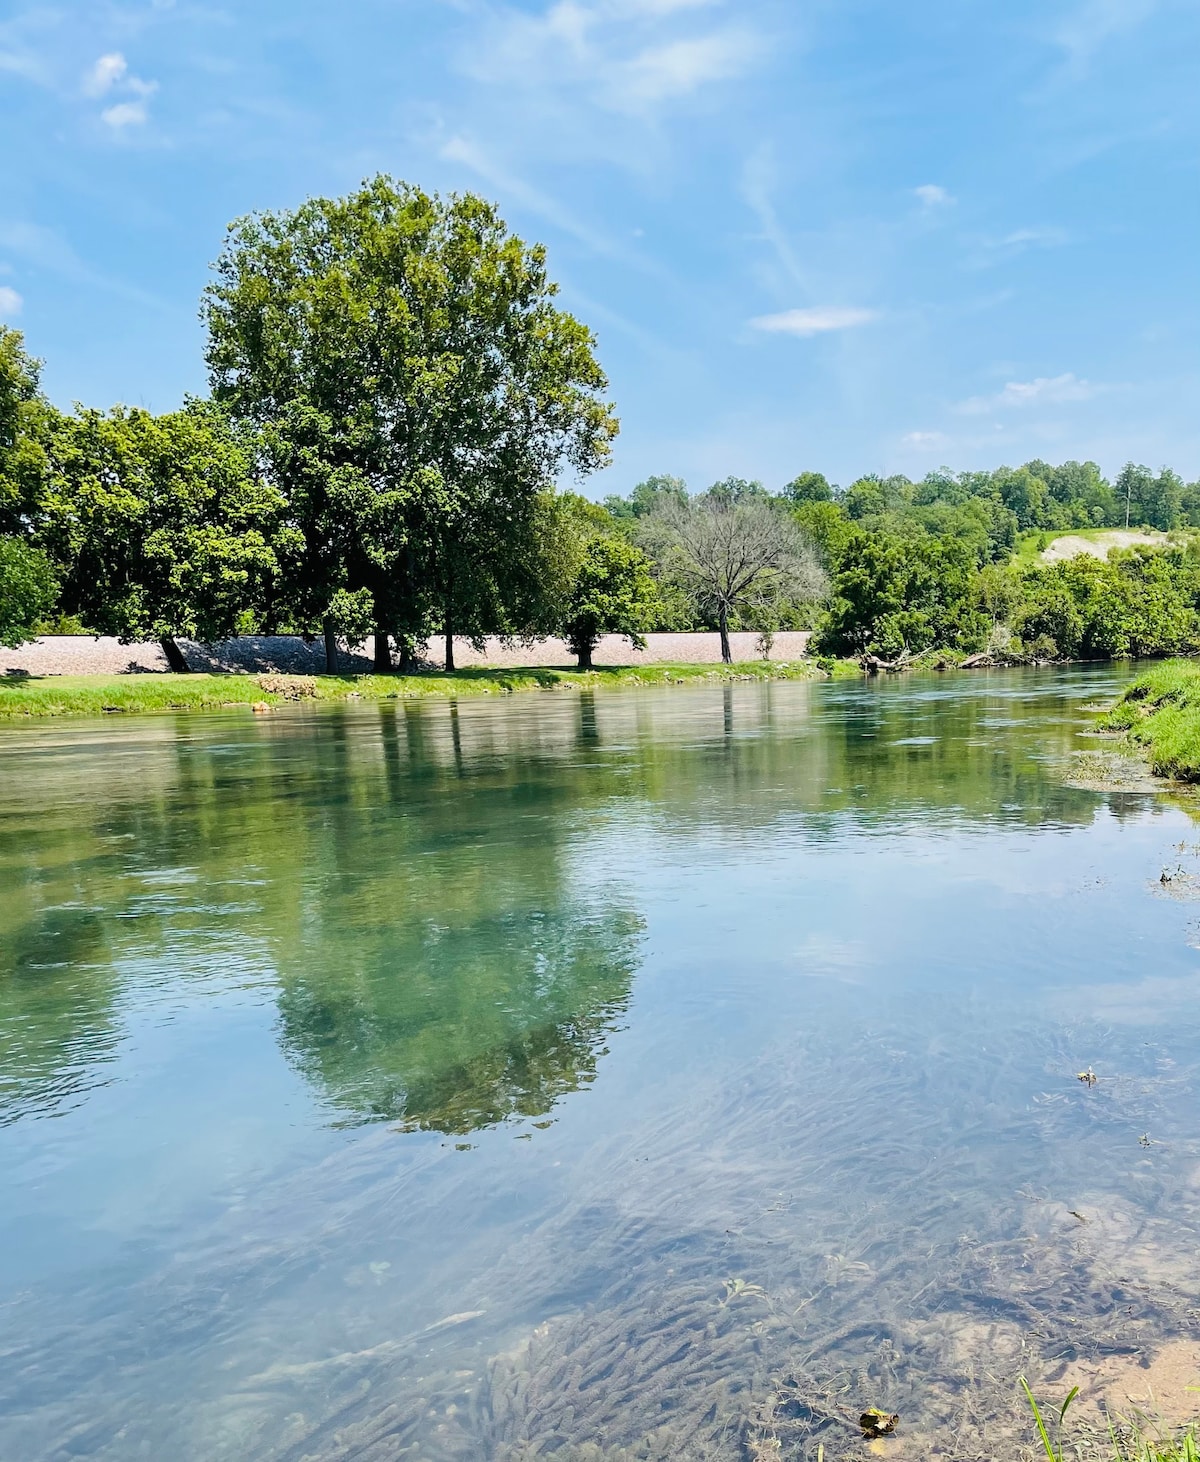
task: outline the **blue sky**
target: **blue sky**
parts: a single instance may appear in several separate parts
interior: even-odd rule
[[[245,0],[240,4],[153,0],[28,5],[10,0],[0,11],[0,317],[24,330],[56,401],[170,407],[206,386],[196,303],[228,221],[255,208],[293,206],[310,193],[342,193],[377,170],[441,191],[475,189],[497,200],[515,230],[546,243],[564,303],[595,329],[623,426],[612,465],[588,491],[623,491],[650,472],[679,473],[696,489],[731,473],[777,485],[810,468],[845,483],[858,474],[1092,457],[1110,474],[1130,458],[1200,477],[1200,87],[1200,7],[1195,0],[487,0]]]

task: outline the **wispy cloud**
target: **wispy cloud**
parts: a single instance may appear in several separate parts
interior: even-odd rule
[[[162,298],[124,280],[99,271],[79,256],[68,242],[57,231],[32,223],[0,218],[0,248],[36,267],[78,285],[97,288],[163,312],[173,308]]]
[[[769,143],[763,143],[756,148],[744,165],[742,176],[742,193],[757,218],[764,238],[771,246],[790,281],[801,293],[817,293],[778,216],[773,199],[775,172],[773,149]]]
[[[904,446],[923,451],[938,449],[948,444],[950,439],[946,434],[939,431],[915,430],[907,433],[901,439]]]
[[[992,395],[971,397],[956,408],[961,414],[978,415],[993,411],[1044,405],[1057,405],[1088,400],[1104,389],[1068,372],[1054,377],[1041,377],[1025,382],[1008,382],[1001,391]]]
[[[467,62],[469,72],[484,80],[570,92],[612,111],[640,114],[670,100],[690,95],[711,83],[736,78],[751,67],[763,49],[758,35],[740,21],[714,26],[693,20],[688,13],[715,8],[721,0],[558,0],[533,15],[508,4],[491,9],[491,23],[484,27]],[[686,34],[677,33],[682,20]]]
[[[1159,0],[1084,0],[1061,21],[1052,37],[1065,54],[1068,72],[1077,77],[1084,75],[1095,53],[1112,40],[1137,28],[1158,9]]]
[[[947,189],[938,184],[926,183],[913,189],[914,195],[928,208],[933,209],[947,205],[955,201]]]
[[[757,43],[746,32],[728,31],[723,33],[677,41],[658,47],[649,48],[629,59],[615,73],[616,93],[626,101],[641,105],[649,105],[693,92],[706,83],[737,77],[757,54]]]
[[[970,267],[982,269],[995,267],[1032,249],[1049,249],[1063,246],[1070,241],[1067,231],[1055,225],[1022,226],[1002,234],[977,238],[973,242],[973,251],[967,262]]]
[[[1050,226],[1021,228],[988,242],[990,247],[1000,250],[1020,250],[1031,246],[1050,247],[1057,247],[1066,243],[1068,237],[1065,230],[1057,227]]]
[[[804,337],[861,326],[878,319],[878,313],[870,309],[832,306],[820,306],[798,309],[757,317],[751,320],[751,326],[759,331],[787,334]]]
[[[503,195],[599,254],[606,255],[620,255],[625,252],[610,239],[583,223],[554,199],[510,172],[475,142],[464,136],[453,136],[437,149],[441,158],[464,166]]]
[[[0,285],[0,317],[14,317],[20,313],[23,303],[22,297],[16,289],[6,285]]]

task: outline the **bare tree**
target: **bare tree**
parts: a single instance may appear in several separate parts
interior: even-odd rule
[[[787,601],[815,602],[827,593],[827,581],[813,549],[788,514],[766,497],[743,497],[740,501],[726,492],[712,491],[684,501],[670,501],[648,517],[641,537],[661,563],[663,575],[680,584],[701,611],[717,619],[723,662],[730,663],[729,621],[735,615],[759,620],[759,628]]]

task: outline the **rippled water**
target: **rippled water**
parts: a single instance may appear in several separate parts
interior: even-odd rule
[[[41,725],[0,730],[0,1456],[6,1459],[597,1458],[857,1455],[864,1445],[845,1419],[874,1404],[902,1413],[891,1456],[994,1457],[1020,1370],[1053,1383],[1066,1364],[1190,1333],[1200,1306],[1196,907],[1186,899],[1197,836],[1186,802],[1068,786],[1069,762],[1112,675],[1056,671],[851,683],[738,685],[470,701]]]

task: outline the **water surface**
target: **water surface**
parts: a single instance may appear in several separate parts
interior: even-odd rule
[[[777,1439],[785,1456],[856,1455],[863,1445],[838,1417],[878,1404],[905,1417],[893,1455],[984,1456],[1017,1372],[1143,1349],[1190,1328],[1200,1289],[1192,1258],[1200,1232],[1195,909],[1160,872],[1193,866],[1196,835],[1186,804],[1068,785],[1069,762],[1114,676],[1074,670],[810,685],[786,683],[358,706],[3,727],[0,749],[0,1457],[128,1459],[740,1457]]]

